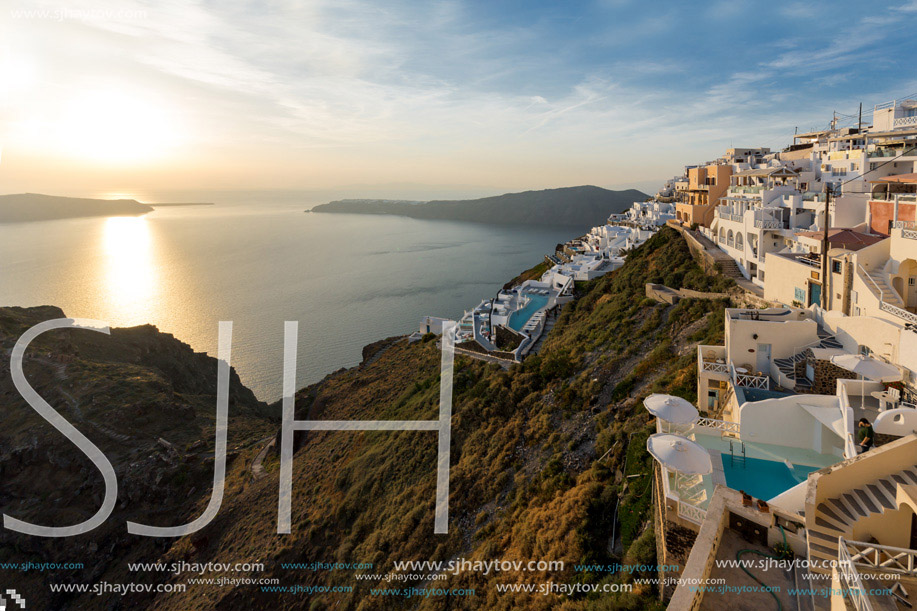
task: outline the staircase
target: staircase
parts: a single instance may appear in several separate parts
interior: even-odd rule
[[[788,358],[776,359],[774,361],[779,371],[791,380],[795,380],[795,387],[792,389],[797,392],[805,392],[812,389],[812,383],[804,376],[797,376],[795,372],[795,367],[797,363],[804,361],[812,356],[811,348],[830,348],[839,349],[843,347],[841,343],[837,341],[835,337],[819,326],[817,330],[817,334],[819,339],[817,345],[808,347],[804,350]]]
[[[842,536],[851,540],[853,527],[859,519],[876,514],[884,514],[886,510],[898,509],[895,501],[898,485],[917,485],[917,467],[912,467],[857,488],[850,490],[838,497],[829,499],[819,504],[816,509],[814,526],[809,527],[807,539],[810,560],[829,561],[836,561],[838,557],[838,539]]]
[[[732,258],[725,258],[718,261],[720,267],[721,273],[725,276],[733,278],[737,278],[744,277],[741,272],[737,264]]]
[[[901,298],[888,282],[887,276],[883,270],[884,266],[873,270],[863,270],[872,283],[869,283],[871,289],[878,288],[880,294],[878,296],[882,302],[904,309],[905,305]]]
[[[707,493],[704,485],[703,476],[697,475],[692,475],[676,474],[675,488],[681,501],[696,506],[701,504],[707,500]]]

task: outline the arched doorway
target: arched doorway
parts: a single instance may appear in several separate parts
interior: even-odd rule
[[[897,275],[892,280],[893,287],[905,303],[905,308],[912,312],[917,311],[917,262],[913,259],[905,259],[899,266]]]

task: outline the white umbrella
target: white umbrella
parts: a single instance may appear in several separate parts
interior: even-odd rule
[[[894,365],[868,356],[857,354],[844,354],[831,357],[831,362],[839,367],[858,374],[864,378],[876,381],[888,382],[899,381],[902,376],[900,370]]]
[[[662,420],[675,424],[690,424],[696,422],[699,416],[698,410],[689,402],[682,398],[670,395],[658,394],[653,394],[644,399],[644,405],[651,414]]]
[[[857,374],[861,376],[862,383],[861,400],[861,408],[865,403],[865,379],[876,381],[887,382],[899,381],[902,376],[901,372],[895,365],[867,356],[859,354],[844,354],[831,357],[831,362],[837,366]]]
[[[647,451],[664,466],[677,472],[689,475],[704,475],[713,472],[713,465],[709,454],[705,448],[687,438],[672,434],[662,433],[651,435],[647,441]]]

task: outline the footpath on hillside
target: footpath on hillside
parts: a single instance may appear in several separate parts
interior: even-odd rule
[[[716,244],[698,231],[694,231],[679,224],[670,222],[669,225],[681,233],[692,250],[701,256],[705,271],[710,272],[715,270],[733,279],[740,288],[759,298],[764,298],[763,289],[744,277],[739,270],[735,260],[718,248]]]

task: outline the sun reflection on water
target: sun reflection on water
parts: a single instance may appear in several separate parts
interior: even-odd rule
[[[118,319],[131,322],[125,324],[139,324],[147,321],[147,315],[157,291],[157,280],[152,241],[148,221],[142,217],[111,217],[106,220],[103,233],[103,249],[106,270],[105,277],[105,295],[108,307]]]

